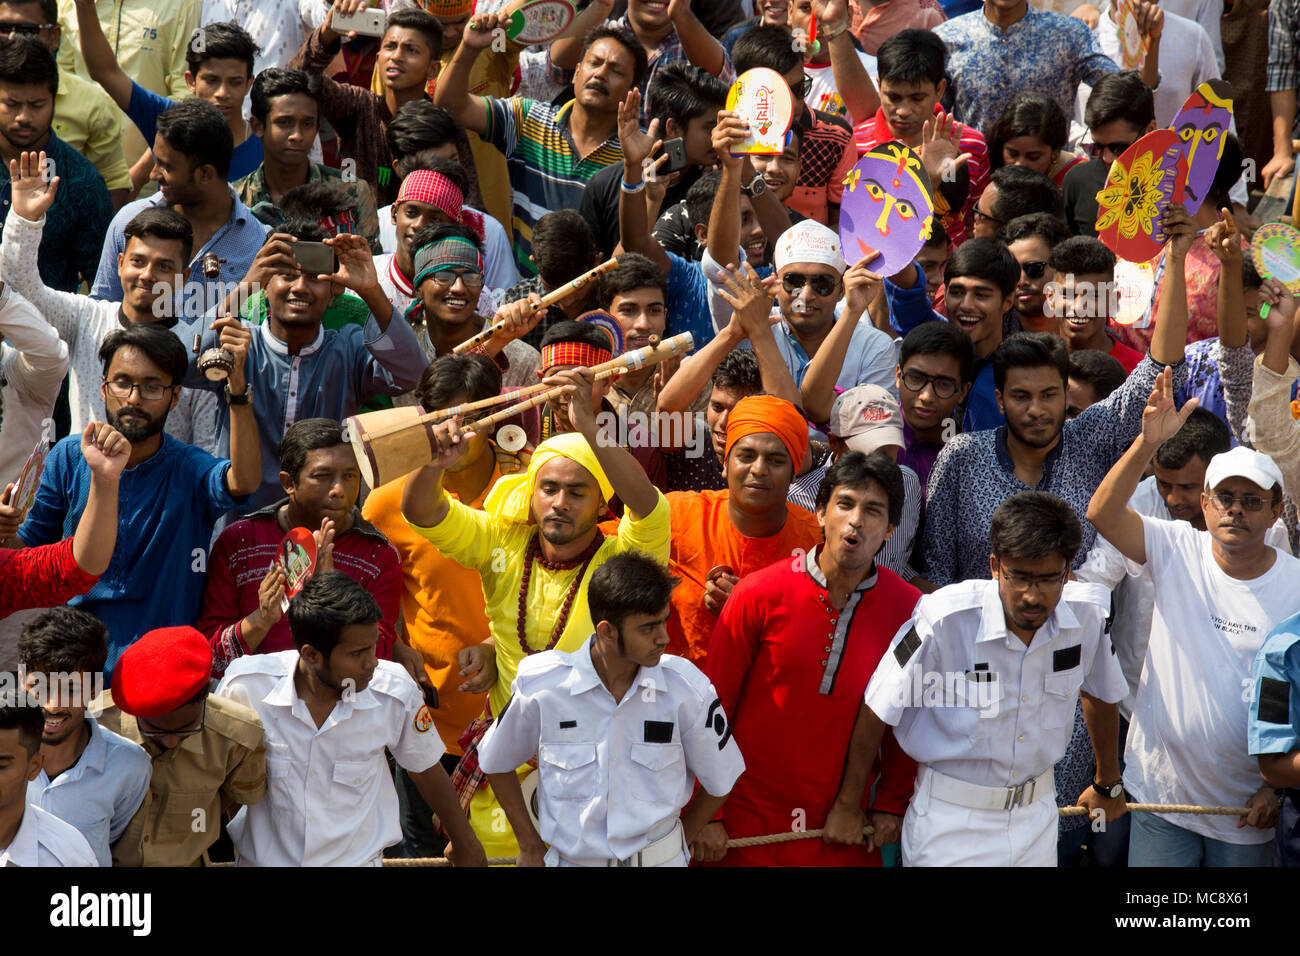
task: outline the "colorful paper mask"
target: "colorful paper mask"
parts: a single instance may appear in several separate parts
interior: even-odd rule
[[[874,251],[881,254],[868,263],[868,268],[880,275],[890,276],[904,269],[914,258],[931,234],[933,206],[929,177],[916,153],[901,143],[892,141],[876,146],[862,157],[844,181],[845,188],[841,201],[839,229],[844,258],[851,265]]]
[[[794,115],[794,100],[789,86],[781,75],[773,70],[759,67],[747,71],[736,79],[728,93],[726,109],[737,113],[750,123],[749,133],[745,140],[733,146],[732,155],[761,154],[771,155],[782,152]]]
[[[1150,41],[1142,34],[1137,21],[1132,0],[1117,0],[1116,9],[1116,20],[1120,51],[1121,66],[1127,70],[1139,69],[1144,61]]]
[[[1212,183],[1224,150],[1225,140],[1233,115],[1232,88],[1223,80],[1212,80],[1201,84],[1186,100],[1171,124],[1171,128],[1179,137],[1188,165],[1185,205],[1187,212],[1193,215],[1199,210]]]
[[[1300,231],[1283,223],[1274,222],[1262,225],[1253,236],[1250,249],[1253,264],[1261,277],[1275,279],[1283,284],[1292,295],[1300,294]]]
[[[524,0],[524,2],[512,4],[501,12],[510,18],[506,29],[507,37],[518,44],[527,45],[550,42],[568,28],[575,15],[575,7],[567,0]]]
[[[1166,239],[1158,221],[1170,203],[1182,201],[1187,174],[1187,164],[1178,135],[1169,129],[1154,130],[1140,139],[1112,164],[1105,188],[1097,194],[1098,210],[1096,229],[1098,238],[1120,258],[1135,262],[1146,262],[1158,255]]]

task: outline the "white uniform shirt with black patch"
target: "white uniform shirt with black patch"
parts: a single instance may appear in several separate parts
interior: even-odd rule
[[[895,728],[896,740],[911,757],[937,771],[969,783],[990,787],[1013,787],[1052,768],[1065,753],[1072,731],[1079,690],[1106,702],[1118,702],[1127,694],[1127,684],[1104,628],[1110,605],[1109,591],[1098,585],[1067,581],[1058,604],[1027,646],[1008,629],[996,580],[968,580],[921,597],[911,621],[899,631],[869,683],[864,700],[876,715]]]
[[[401,840],[397,795],[384,753],[390,749],[397,763],[412,774],[425,771],[439,761],[445,751],[417,684],[401,666],[382,659],[365,689],[338,703],[319,729],[293,684],[299,654],[296,650],[240,657],[229,666],[216,692],[256,710],[266,733],[267,794],[261,802],[241,808],[228,827],[243,866],[352,866],[376,864],[384,848]]]
[[[745,766],[714,688],[702,672],[685,659],[665,654],[654,668],[642,668],[622,700],[616,702],[595,671],[589,643],[571,653],[550,650],[521,660],[509,704],[487,733],[478,748],[481,769],[488,774],[512,771],[537,754],[539,760],[538,814],[540,836],[551,848],[546,863],[554,866],[557,854],[572,860],[626,859],[671,831],[691,795],[695,778],[709,794],[727,795]]]

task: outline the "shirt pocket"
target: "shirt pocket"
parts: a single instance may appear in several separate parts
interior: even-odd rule
[[[287,746],[268,742],[266,752],[265,759],[268,789],[274,786],[282,787],[287,785],[293,774],[293,761]]]
[[[546,796],[558,800],[580,800],[592,798],[597,792],[599,769],[595,743],[543,743],[539,749],[539,759],[540,783]]]
[[[1070,671],[1048,675],[1044,681],[1044,695],[1042,711],[1042,722],[1044,727],[1050,729],[1059,729],[1073,723],[1075,707],[1075,697],[1081,686],[1083,678],[1082,667],[1077,667]]]
[[[634,797],[663,810],[667,813],[677,813],[681,808],[680,802],[684,788],[685,768],[684,752],[680,745],[636,742],[630,747],[631,775],[630,786]]]
[[[170,837],[182,842],[189,833],[215,834],[220,827],[219,810],[210,791],[183,791],[171,790],[164,796],[159,817],[158,835],[164,839]]]
[[[996,719],[1000,711],[1003,693],[1001,681],[978,681],[966,679],[962,688],[964,704],[964,720],[969,730],[972,743],[972,756],[986,758],[992,753],[992,741],[997,735],[999,723]]]
[[[358,761],[339,761],[335,762],[332,775],[332,780],[335,785],[355,793],[364,791],[372,775],[373,767],[373,762],[366,760]]]

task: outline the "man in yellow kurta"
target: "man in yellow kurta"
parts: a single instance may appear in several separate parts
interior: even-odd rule
[[[524,656],[548,649],[576,650],[594,631],[587,603],[587,585],[596,568],[614,554],[637,549],[667,564],[671,526],[667,502],[627,450],[598,442],[592,395],[593,377],[588,368],[573,368],[547,380],[567,389],[556,402],[565,408],[575,430],[550,438],[535,449],[527,473],[500,478],[479,512],[447,496],[442,487],[443,471],[465,453],[469,442],[454,420],[435,427],[439,456],[407,477],[401,508],[409,524],[449,558],[480,572],[491,635],[486,643],[462,650],[460,663],[468,691],[489,690],[488,714],[467,732],[465,753],[456,781],[471,822],[489,857],[515,856],[518,851],[514,836],[476,765],[475,742],[507,704],[518,664]],[[606,504],[616,494],[626,510],[616,536],[605,537],[597,526]]]

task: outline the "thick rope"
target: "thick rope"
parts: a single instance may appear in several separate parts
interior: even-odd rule
[[[1129,803],[1126,808],[1132,812],[1144,812],[1178,814],[1243,816],[1250,812],[1247,808],[1216,806],[1142,804]],[[814,829],[731,839],[726,842],[725,847],[731,849],[774,844],[804,839],[821,838],[823,829]],[[413,859],[385,858],[382,864],[386,867],[448,867],[453,865],[446,857]],[[1059,807],[1059,816],[1074,816],[1088,814],[1088,808],[1080,806]],[[515,857],[488,858],[488,866],[506,866],[515,864]],[[864,830],[864,835],[871,835],[874,829],[868,825]],[[232,866],[232,863],[217,863],[212,866]]]

